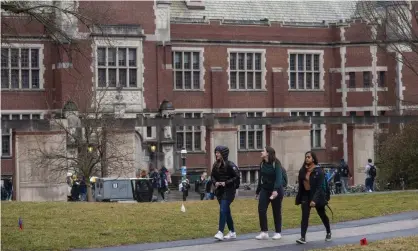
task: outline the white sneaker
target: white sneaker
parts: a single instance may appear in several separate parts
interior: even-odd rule
[[[282,238],[280,237],[282,237],[280,233],[275,233],[273,237],[271,238],[274,240],[278,240]]]
[[[214,238],[222,241],[224,239],[224,235],[221,231],[217,231],[219,232],[214,236]]]
[[[269,239],[269,234],[266,232],[262,232],[254,238],[258,239],[256,240],[265,240]]]
[[[237,232],[231,232],[231,231],[226,235],[225,234],[224,239],[228,239],[226,240],[232,239],[236,239],[237,238],[236,233]]]

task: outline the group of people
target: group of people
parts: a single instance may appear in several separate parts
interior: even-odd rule
[[[258,200],[258,210],[261,233],[254,238],[261,240],[269,239],[267,219],[267,209],[270,203],[272,204],[275,233],[272,238],[276,240],[281,239],[282,217],[282,202],[284,195],[284,187],[286,182],[284,170],[276,156],[275,151],[272,147],[266,146],[261,153],[260,175],[256,192],[256,197]],[[296,242],[300,244],[306,244],[306,236],[311,208],[315,208],[326,229],[326,234],[325,241],[331,241],[331,234],[330,223],[326,213],[325,207],[328,205],[329,197],[327,193],[327,184],[324,172],[318,165],[318,160],[314,152],[308,151],[305,155],[302,167],[300,168],[298,178],[299,189],[296,198],[295,204],[301,206],[302,215],[301,226],[301,236]],[[215,188],[214,193],[217,198],[220,207],[218,233],[213,237],[218,240],[233,239],[237,237],[231,212],[230,206],[235,197],[239,175],[234,168],[237,167],[232,161],[228,160],[229,150],[226,146],[216,146],[215,153],[216,160],[212,167],[211,180]],[[227,225],[229,230],[228,234],[224,235],[225,225]]]

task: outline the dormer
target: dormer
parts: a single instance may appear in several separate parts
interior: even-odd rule
[[[196,9],[203,10],[205,9],[204,0],[185,0],[186,5],[188,9]]]

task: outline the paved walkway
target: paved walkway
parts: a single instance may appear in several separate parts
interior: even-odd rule
[[[308,243],[304,245],[295,244],[295,240],[300,237],[300,229],[287,229],[282,232],[282,239],[277,241],[270,240],[264,241],[258,241],[254,239],[256,233],[250,234],[239,235],[236,240],[226,241],[217,241],[212,238],[157,243],[141,244],[125,246],[93,249],[86,249],[90,251],[136,251],[149,250],[172,251],[201,251],[226,250],[230,251],[239,250],[251,250],[258,251],[277,250],[280,246],[280,250],[299,251],[332,246],[356,243],[362,238],[366,237],[369,241],[406,236],[418,235],[418,210],[412,212],[404,213],[378,217],[353,221],[337,223],[332,225],[333,241],[329,242],[324,241],[325,235],[324,226],[313,226],[308,229],[307,239]]]

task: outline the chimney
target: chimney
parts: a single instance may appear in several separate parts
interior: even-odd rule
[[[185,0],[186,5],[188,9],[204,10],[205,9],[204,0]]]

